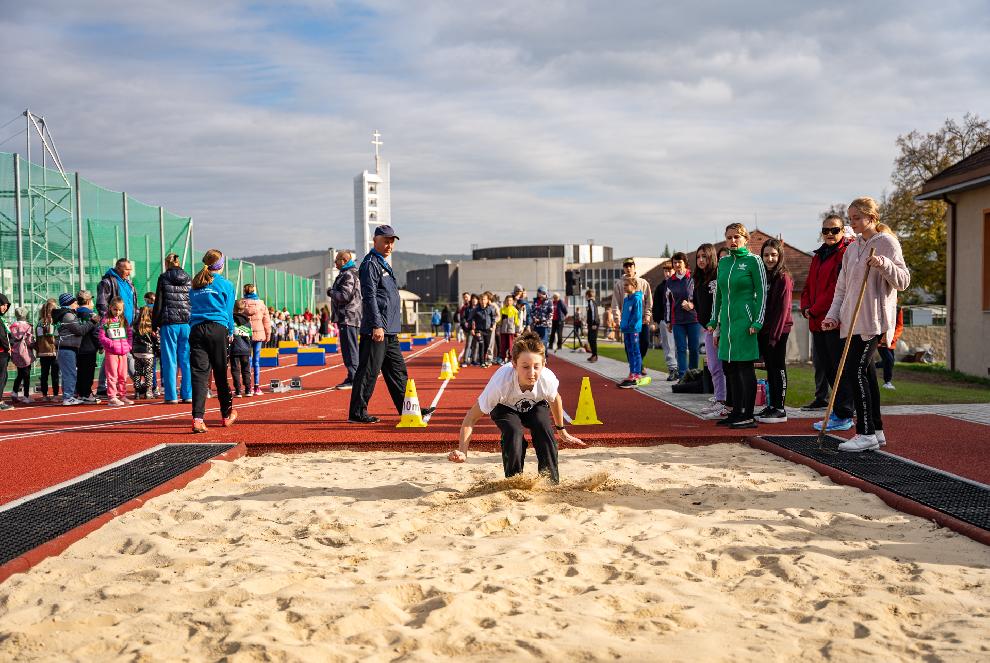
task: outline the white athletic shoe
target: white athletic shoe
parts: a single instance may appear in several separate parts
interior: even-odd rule
[[[880,447],[886,446],[886,441],[885,434],[883,430],[875,430],[875,437],[876,437]]]
[[[864,435],[858,434],[847,441],[843,442],[838,445],[838,450],[848,452],[859,452],[879,449],[879,443],[876,435]]]
[[[882,388],[890,390],[894,390],[897,388],[890,382],[885,382],[882,386]]]
[[[63,398],[62,403],[63,406],[71,406],[80,405],[84,403],[80,400],[71,396],[67,398]]]
[[[703,414],[703,418],[707,420],[714,420],[723,419],[729,416],[731,410],[722,404],[719,404],[719,408]]]

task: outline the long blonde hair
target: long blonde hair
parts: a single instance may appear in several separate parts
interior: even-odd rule
[[[214,276],[209,268],[224,256],[219,249],[210,249],[204,255],[202,259],[204,266],[196,275],[192,281],[192,287],[196,289],[200,289],[212,283]]]
[[[878,224],[880,221],[879,206],[873,198],[866,196],[865,196],[854,199],[848,207],[857,209],[864,215],[869,217],[873,220],[874,224]]]
[[[140,307],[137,319],[135,320],[134,327],[138,334],[144,335],[151,334],[153,330],[152,323],[152,311],[150,306]]]

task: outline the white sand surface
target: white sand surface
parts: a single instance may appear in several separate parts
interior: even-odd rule
[[[872,495],[834,484],[805,468],[736,444],[691,448],[670,445],[656,448],[566,450],[561,457],[562,487],[546,486],[532,475],[502,480],[499,455],[472,453],[468,465],[449,464],[442,455],[344,452],[264,456],[217,464],[206,477],[117,519],[61,554],[0,585],[0,660],[178,661],[359,660],[762,661],[840,660],[851,661],[990,661],[990,549],[923,520],[893,511]]]

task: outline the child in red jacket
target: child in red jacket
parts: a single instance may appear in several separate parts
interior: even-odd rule
[[[124,316],[124,301],[119,297],[114,297],[108,304],[107,314],[101,319],[98,336],[101,345],[105,352],[104,364],[106,371],[106,377],[109,406],[131,405],[135,402],[126,397],[128,373],[127,368],[127,357],[132,347],[133,333]]]

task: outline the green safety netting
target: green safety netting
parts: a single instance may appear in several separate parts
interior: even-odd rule
[[[165,254],[176,253],[186,270],[193,274],[201,267],[199,257],[193,255],[192,219],[141,202],[123,194],[100,187],[70,172],[64,176],[58,171],[25,161],[10,153],[0,152],[0,292],[6,294],[13,304],[27,306],[33,319],[46,299],[84,288],[94,292],[100,279],[119,257],[127,256],[134,264],[133,280],[140,299],[144,292],[154,291]],[[314,306],[314,280],[230,258],[224,273],[235,285],[239,294],[244,283],[254,283],[267,305],[297,313]],[[15,190],[15,163],[19,164],[19,190]],[[18,235],[17,201],[20,205],[20,231]]]

